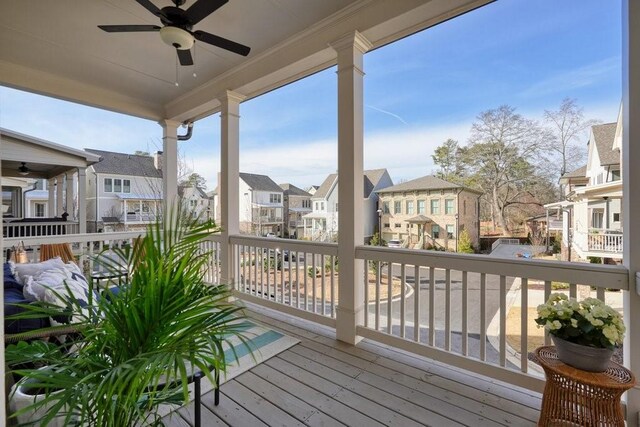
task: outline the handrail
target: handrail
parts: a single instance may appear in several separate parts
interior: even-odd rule
[[[66,235],[38,236],[34,237],[20,237],[4,238],[4,245],[5,247],[18,244],[23,241],[26,246],[45,244],[66,243],[72,242],[80,243],[109,240],[123,240],[135,238],[146,233],[143,231],[130,231],[128,232],[117,232],[113,233],[109,232],[101,233],[89,233]]]
[[[569,262],[546,260],[493,258],[485,255],[469,254],[456,254],[422,250],[389,249],[383,247],[363,246],[356,247],[356,258],[376,261],[397,263],[490,274],[495,274],[516,277],[524,277],[532,279],[577,283],[612,289],[629,290],[628,270],[624,266]]]
[[[231,244],[251,246],[258,246],[269,249],[280,249],[285,248],[293,251],[314,253],[320,255],[324,255],[337,256],[338,252],[337,243],[314,242],[291,239],[254,237],[243,235],[233,235],[229,237]]]

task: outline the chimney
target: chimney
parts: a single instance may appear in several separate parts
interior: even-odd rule
[[[162,159],[163,153],[162,151],[158,151],[153,155],[154,161],[154,167],[159,170],[162,170]]]

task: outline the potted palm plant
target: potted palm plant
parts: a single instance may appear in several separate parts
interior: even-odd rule
[[[242,333],[246,328],[242,307],[230,301],[230,289],[225,285],[216,286],[205,284],[204,277],[211,260],[211,253],[204,250],[201,242],[215,230],[210,223],[198,224],[178,207],[171,210],[164,220],[149,227],[146,235],[130,247],[116,250],[119,260],[103,259],[103,263],[120,270],[123,262],[130,271],[127,283],[118,293],[109,297],[93,297],[93,289],[89,289],[88,303],[69,295],[59,295],[65,302],[62,307],[51,304],[29,307],[29,316],[51,316],[63,312],[71,317],[79,333],[72,337],[67,336],[65,348],[41,341],[10,346],[6,352],[7,361],[22,378],[14,389],[14,395],[23,391],[41,394],[16,414],[19,421],[28,420],[44,425],[49,423],[100,426],[154,425],[161,419],[158,410],[162,404],[182,404],[189,400],[188,382],[193,371],[199,371],[211,381],[215,382],[215,375],[225,372],[225,343],[233,349],[231,337],[238,337],[242,345],[250,345]],[[25,362],[38,360],[38,366],[22,367]]]

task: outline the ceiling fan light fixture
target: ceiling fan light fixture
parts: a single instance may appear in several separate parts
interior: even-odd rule
[[[190,50],[194,43],[194,37],[187,31],[183,29],[177,27],[171,26],[165,26],[159,30],[162,41],[166,44],[180,50]]]
[[[29,175],[30,170],[29,169],[26,165],[26,162],[21,162],[21,166],[18,169],[18,173],[23,176],[25,176]]]

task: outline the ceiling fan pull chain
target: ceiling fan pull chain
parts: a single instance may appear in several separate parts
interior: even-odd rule
[[[178,87],[179,85],[179,69],[178,62],[178,58],[176,55],[175,60],[175,69],[176,73],[175,80],[175,86]]]
[[[194,68],[193,77],[196,78],[197,78],[197,64],[198,64],[196,55],[197,45],[198,44],[194,43],[193,52]]]

